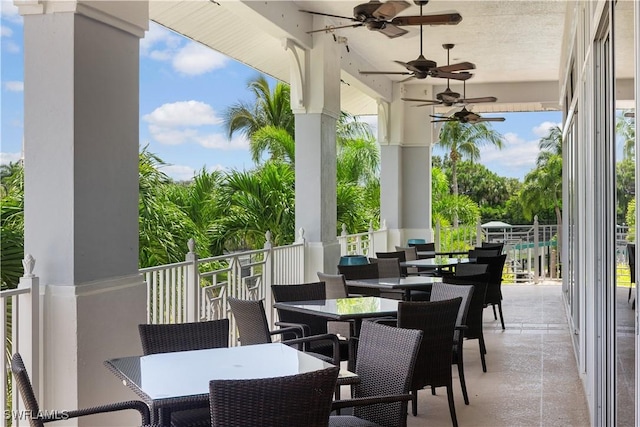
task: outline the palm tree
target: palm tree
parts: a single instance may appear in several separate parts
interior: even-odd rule
[[[556,126],[549,130],[548,135],[540,139],[539,146],[541,150],[536,161],[537,167],[526,175],[524,183],[519,195],[523,209],[523,214],[530,219],[535,211],[553,209],[559,229],[562,223],[562,134],[560,128]]]
[[[436,144],[448,151],[448,156],[451,163],[451,170],[453,194],[456,198],[459,192],[458,187],[456,166],[458,161],[465,159],[472,161],[476,161],[480,159],[480,153],[479,146],[486,144],[491,144],[501,149],[503,145],[502,136],[496,131],[491,128],[489,124],[480,122],[476,124],[462,123],[458,121],[445,122],[440,130],[439,139]],[[454,213],[453,222],[454,227],[458,227],[458,218],[456,213]]]
[[[623,159],[633,159],[635,154],[635,127],[634,118],[622,116],[618,116],[616,122],[616,133],[623,138]]]
[[[19,280],[23,272],[22,260],[24,256],[24,170],[21,161],[0,166],[0,286],[0,290],[17,287]]]
[[[254,95],[253,103],[240,102],[229,107],[224,113],[224,124],[230,138],[238,131],[249,139],[252,156],[256,164],[265,150],[271,152],[271,158],[278,159],[281,150],[272,150],[278,146],[271,141],[263,139],[254,139],[257,132],[266,127],[282,131],[293,140],[295,119],[290,106],[290,87],[282,82],[277,82],[272,92],[265,75],[260,75],[248,83],[248,88]]]

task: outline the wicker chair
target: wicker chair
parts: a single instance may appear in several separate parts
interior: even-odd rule
[[[96,414],[107,413],[125,410],[135,410],[139,412],[141,416],[141,425],[146,425],[150,424],[150,414],[148,406],[144,402],[138,401],[128,401],[109,404],[89,408],[74,410],[68,410],[56,412],[49,409],[45,415],[40,409],[29,376],[22,359],[20,353],[16,353],[12,356],[11,363],[11,369],[24,404],[24,408],[28,413],[32,415],[29,419],[29,423],[31,427],[44,427],[45,423]]]
[[[212,427],[238,427],[257,426],[280,427],[302,426],[313,427],[324,427],[328,426],[332,400],[332,393],[336,386],[339,367],[333,367],[318,371],[282,377],[245,380],[213,380],[209,382],[210,396],[211,423]]]
[[[630,274],[630,285],[628,293],[628,301],[631,301],[632,291],[633,285],[636,284],[635,251],[635,244],[629,243],[627,246],[627,252],[629,264]],[[635,298],[632,306],[635,308]]]
[[[474,289],[469,304],[464,332],[464,338],[468,340],[474,339],[478,339],[483,372],[486,372],[486,349],[483,332],[483,313],[485,297],[487,292],[488,284],[488,266],[483,266],[480,264],[461,264],[456,267],[456,275],[443,278],[444,283],[463,285],[473,285]],[[458,364],[459,369],[463,365],[462,358],[462,343],[458,344],[454,343],[454,363]]]
[[[502,298],[501,287],[503,270],[507,255],[503,254],[495,257],[478,257],[475,261],[479,264],[487,264],[488,268],[487,272],[488,276],[488,285],[485,300],[485,306],[492,305],[494,317],[497,321],[496,306],[498,307],[502,329],[505,329],[502,307]]]
[[[378,268],[378,278],[396,278],[401,277],[400,259],[396,258],[369,258],[369,262],[372,264],[377,264]]]
[[[353,407],[353,415],[330,416],[329,426],[335,427],[348,426],[406,426],[407,416],[407,403],[410,399],[409,390],[422,335],[422,331],[397,328],[369,321],[362,323],[358,355],[355,370],[361,380],[353,388],[353,399],[333,401],[333,409]]]
[[[405,259],[400,261],[412,261],[418,259],[417,252],[417,248],[414,246],[405,247],[399,246],[395,246],[396,251],[403,251],[405,254]],[[415,275],[419,274],[419,269],[415,267],[409,267],[402,270],[404,275]]]
[[[474,286],[470,285],[447,284],[443,283],[435,283],[432,288],[431,301],[441,301],[461,297],[462,299],[456,321],[456,329],[454,333],[453,356],[452,362],[457,365],[461,387],[465,404],[469,405],[469,400],[467,391],[464,371],[463,354],[463,345],[464,331],[467,327],[467,317],[472,295],[474,291]],[[435,394],[435,388],[432,388],[432,394]]]
[[[409,243],[408,246],[412,246],[415,247],[417,252],[426,251],[435,252],[435,245],[434,241],[429,243]],[[422,256],[418,255],[419,258],[424,259],[431,258],[435,258],[435,253],[432,255]]]
[[[348,280],[371,279],[378,278],[378,266],[375,264],[363,264],[359,265],[338,265],[338,271]],[[376,289],[347,285],[347,291],[350,296],[358,295],[375,296],[380,296],[380,291]]]
[[[335,299],[346,298],[348,297],[346,281],[343,274],[326,274],[321,272],[317,272],[317,275],[320,281],[325,283],[326,297],[328,299]],[[354,335],[354,322],[327,321],[327,332],[335,334],[342,337],[349,338]]]
[[[481,244],[481,248],[486,249],[499,249],[501,255],[504,248],[504,243],[502,242],[482,242]]]
[[[413,414],[417,415],[417,391],[427,386],[436,387],[446,386],[447,391],[449,407],[453,425],[457,427],[457,420],[454,403],[451,368],[453,353],[453,343],[455,327],[462,299],[462,297],[449,300],[428,302],[399,302],[398,307],[398,327],[402,328],[422,330],[423,338],[411,383]]]
[[[170,352],[229,347],[229,319],[216,320],[199,322],[170,324],[140,324],[138,327],[144,355]]]
[[[170,324],[140,324],[138,327],[144,355],[171,352],[196,350],[229,347],[229,319],[223,319],[210,321]],[[164,409],[159,417],[163,420],[171,420],[172,427],[185,426],[195,426],[206,425],[210,417],[208,406],[184,404],[170,409]]]
[[[480,257],[495,257],[500,255],[501,251],[500,249],[494,248],[476,248],[469,250],[468,257],[468,258],[472,259],[476,259]]]
[[[229,297],[228,302],[236,322],[240,343],[243,345],[249,345],[271,343],[274,335],[293,334],[300,337],[283,341],[284,344],[300,346],[299,345],[317,341],[330,342],[332,351],[331,356],[327,356],[316,353],[311,353],[315,356],[335,365],[339,365],[340,359],[339,341],[336,335],[332,334],[325,334],[313,336],[305,336],[302,327],[298,326],[286,327],[271,331],[268,326],[265,309],[262,301],[249,300],[245,300]]]
[[[275,302],[289,302],[319,300],[326,300],[326,289],[324,281],[311,283],[292,285],[272,285],[271,288]],[[317,316],[285,310],[278,310],[279,321],[275,324],[282,327],[301,326],[304,331],[304,336],[311,336],[324,335],[328,334],[327,323],[326,319]],[[333,353],[333,348],[332,343],[325,340],[319,340],[307,343],[306,350],[330,357]],[[339,341],[340,360],[349,360],[349,343],[347,339]],[[291,339],[291,336],[287,335],[282,337],[286,339]]]

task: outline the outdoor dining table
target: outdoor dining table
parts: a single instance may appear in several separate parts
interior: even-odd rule
[[[432,287],[432,284],[442,282],[442,277],[418,276],[410,276],[408,277],[382,278],[368,279],[362,279],[346,280],[347,286],[356,286],[360,288],[369,288],[381,290],[404,290],[403,298],[406,302],[411,300],[411,291],[416,290],[430,292]]]
[[[435,257],[437,258],[431,258],[412,260],[405,261],[400,263],[400,267],[416,267],[422,269],[426,269],[437,270],[440,274],[444,268],[449,268],[454,267],[458,264],[465,263],[470,263],[475,262],[476,259],[464,258]]]
[[[459,255],[468,255],[469,251],[467,250],[465,251],[417,251],[417,254],[418,258],[432,258],[438,256],[442,256],[453,257]]]
[[[151,409],[154,425],[170,425],[170,410],[181,405],[190,404],[206,407],[209,401],[209,381],[216,379],[255,379],[288,376],[325,369],[333,365],[281,343],[270,343],[235,347],[164,353],[116,358],[105,361],[106,367],[141,398]],[[338,385],[354,384],[359,380],[357,375],[341,368],[338,378]]]
[[[359,334],[360,327],[362,320],[367,318],[390,317],[395,317],[397,313],[398,300],[376,297],[352,297],[347,298],[289,302],[278,302],[274,303],[274,307],[280,310],[286,310],[313,315],[329,320],[333,320],[344,321],[353,320],[355,324],[355,334]]]

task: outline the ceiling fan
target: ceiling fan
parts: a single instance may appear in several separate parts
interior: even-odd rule
[[[412,61],[406,63],[401,61],[393,61],[405,67],[408,71],[360,71],[359,73],[363,75],[389,74],[404,75],[410,76],[407,80],[415,78],[418,79],[424,79],[429,76],[439,78],[443,78],[459,80],[466,80],[472,77],[472,74],[463,70],[475,69],[475,65],[469,62],[465,62],[438,67],[436,62],[425,58],[423,54],[423,26],[421,23],[420,28],[420,54],[418,58]],[[420,7],[420,12],[422,17],[422,6],[428,2],[415,0]],[[455,71],[464,71],[456,74]]]
[[[327,32],[342,28],[359,27],[366,26],[369,30],[381,32],[391,39],[401,36],[409,32],[399,27],[410,25],[457,25],[462,19],[461,15],[457,13],[452,13],[428,15],[395,17],[397,14],[410,7],[410,3],[404,0],[389,0],[383,3],[379,0],[370,0],[369,2],[357,5],[353,11],[353,17],[348,17],[307,10],[300,10],[300,11],[316,15],[332,17],[349,20],[355,23],[341,26],[332,26],[322,29],[309,31],[306,33],[312,33],[324,31]],[[421,6],[429,1],[427,0],[414,0],[414,3]]]
[[[431,123],[446,122],[457,121],[461,123],[472,124],[483,122],[502,122],[506,119],[503,117],[482,117],[476,113],[470,111],[466,109],[465,105],[461,110],[456,112],[450,117],[442,115],[431,115],[429,116],[435,119],[431,121]]]
[[[449,86],[449,79],[447,79],[447,87],[444,91],[437,94],[435,100],[420,99],[412,98],[401,98],[405,101],[412,101],[421,102],[423,103],[415,106],[429,106],[436,105],[453,106],[456,104],[483,103],[496,102],[498,98],[492,97],[466,98],[461,98],[459,93],[452,91]],[[453,44],[443,44],[443,48],[447,50],[447,65],[449,65],[450,51],[455,45]]]

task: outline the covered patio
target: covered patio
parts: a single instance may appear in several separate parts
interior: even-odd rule
[[[36,380],[43,408],[75,408],[132,397],[101,365],[107,358],[141,353],[136,324],[145,322],[146,285],[138,269],[138,112],[139,44],[151,19],[291,85],[291,104],[296,117],[296,228],[306,230],[301,280],[313,281],[317,271],[333,272],[341,252],[336,233],[335,123],[341,109],[356,114],[378,114],[381,155],[381,217],[388,227],[386,243],[391,248],[411,237],[433,238],[431,207],[431,149],[440,129],[428,122],[425,109],[411,108],[401,97],[431,98],[446,88],[442,79],[403,79],[407,76],[361,75],[360,70],[384,70],[417,57],[419,44],[414,27],[406,39],[394,40],[364,28],[308,34],[315,29],[341,25],[340,18],[314,16],[299,9],[349,16],[357,1],[219,1],[65,1],[15,2],[24,18],[25,75],[25,251],[36,258],[39,296],[31,300],[33,310],[41,311],[42,335],[21,340],[17,351],[38,353],[41,363],[34,367],[28,357],[25,361]],[[499,102],[475,106],[474,112],[561,110],[563,114],[564,195],[563,200],[561,312],[567,315],[577,369],[567,362],[575,374],[568,387],[575,387],[576,377],[585,391],[587,411],[575,410],[576,424],[615,425],[619,382],[616,378],[615,199],[615,106],[637,107],[639,89],[634,84],[639,47],[638,2],[584,1],[431,1],[423,9],[425,14],[456,10],[464,17],[460,24],[425,28],[425,56],[444,62],[443,43],[456,43],[455,58],[477,64],[466,90],[470,96],[496,95]],[[520,335],[538,358],[523,363],[538,363],[547,350],[523,318]],[[544,376],[536,391],[539,412],[555,397],[545,387]],[[556,328],[549,325],[543,335],[552,343]],[[99,424],[127,423],[110,417]],[[555,316],[547,325],[566,323]],[[29,309],[20,312],[28,326]],[[432,112],[448,112],[449,108],[435,107]],[[99,425],[94,419],[78,425]]]

